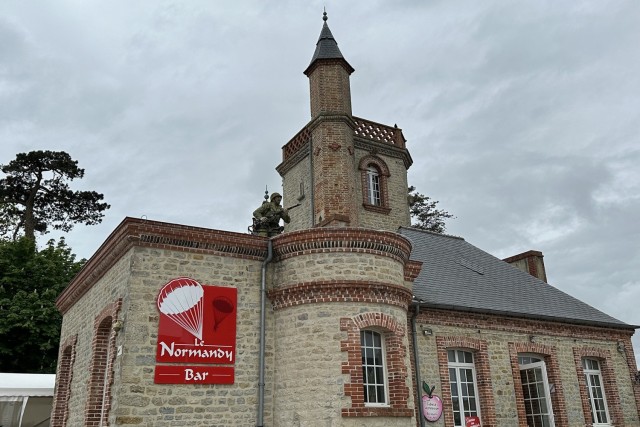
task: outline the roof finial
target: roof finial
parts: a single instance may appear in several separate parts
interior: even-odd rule
[[[326,11],[326,7],[324,7],[323,18],[322,18],[324,22],[325,20],[325,23],[328,19]]]

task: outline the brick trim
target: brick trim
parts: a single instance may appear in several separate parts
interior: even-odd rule
[[[269,291],[268,295],[274,310],[305,304],[332,302],[350,302],[383,303],[397,306],[407,310],[412,298],[412,292],[405,287],[378,282],[364,281],[348,281],[328,280],[324,281],[306,282]]]
[[[430,308],[421,312],[417,320],[420,322],[467,328],[482,329],[527,334],[544,334],[544,335],[585,339],[599,339],[610,342],[617,340],[630,343],[630,339],[633,334],[634,329],[620,329],[609,327],[590,326],[550,321],[511,317],[491,314],[482,314],[458,311],[435,309]]]
[[[73,366],[75,362],[76,352],[77,334],[67,338],[61,343],[60,347],[56,379],[56,384],[53,402],[53,407],[51,417],[51,427],[64,427],[67,423],[69,412],[68,403],[70,399],[71,390],[70,386],[73,378]]]
[[[511,342],[508,344],[511,363],[519,426],[522,427],[527,427],[526,414],[524,404],[524,399],[518,359],[518,354],[525,353],[534,353],[543,356],[546,366],[547,374],[549,385],[553,384],[555,388],[555,392],[551,393],[551,401],[556,427],[566,427],[569,425],[568,420],[563,385],[561,378],[557,355],[556,347],[533,343],[517,342]]]
[[[402,160],[406,169],[409,169],[413,163],[413,161],[407,149],[369,139],[360,136],[356,134],[354,136],[354,148],[368,151],[376,150],[378,154]]]
[[[422,268],[423,263],[420,261],[409,260],[404,267],[404,280],[406,281],[413,282],[418,276]]]
[[[94,336],[92,346],[92,357],[90,367],[90,375],[88,387],[84,424],[85,427],[97,427],[103,425],[108,425],[109,413],[111,406],[113,375],[113,369],[116,353],[115,341],[117,336],[112,331],[112,325],[117,320],[117,316],[122,304],[122,298],[108,305],[96,317],[94,323]]]
[[[577,377],[579,385],[581,399],[584,416],[585,427],[590,427],[593,425],[592,420],[590,403],[582,362],[584,358],[590,358],[599,360],[605,396],[610,418],[609,422],[613,425],[624,425],[623,412],[620,403],[620,398],[611,359],[611,355],[608,350],[591,347],[574,347],[573,350]]]
[[[405,327],[398,322],[392,316],[382,313],[369,312],[360,314],[352,318],[340,318],[340,330],[347,332],[347,338],[340,343],[342,351],[347,353],[347,361],[342,362],[342,373],[350,376],[344,386],[344,395],[351,397],[351,407],[342,408],[342,417],[410,417],[414,416],[414,411],[408,404],[409,390],[406,384],[407,368],[405,363],[406,349],[403,340],[406,334]],[[389,407],[365,407],[364,398],[361,349],[360,338],[361,329],[375,329],[383,334],[385,343],[389,397]]]
[[[282,234],[273,238],[274,259],[278,261],[297,256],[319,253],[364,253],[388,257],[400,262],[404,265],[409,259],[411,251],[411,243],[404,237],[397,233],[360,228],[344,227],[333,228],[315,228],[296,231]]]
[[[445,427],[450,427],[454,426],[454,421],[453,414],[451,410],[451,389],[449,381],[448,362],[447,351],[454,348],[471,350],[474,354],[474,361],[479,399],[481,423],[483,427],[494,427],[497,425],[488,351],[487,345],[486,341],[467,337],[447,336],[437,336],[436,341],[439,372],[442,394],[444,422]]]
[[[622,357],[624,357],[626,364],[628,367],[629,377],[635,400],[636,408],[639,419],[640,417],[640,382],[636,381],[637,376],[640,372],[637,366],[635,361],[635,357],[633,347],[631,340],[631,335],[630,335],[620,340],[624,347]]]
[[[267,255],[267,238],[258,236],[181,225],[147,220],[136,219],[126,217],[89,260],[56,300],[56,306],[64,314],[116,263],[133,247],[145,247],[185,252],[205,254],[221,254],[231,257],[254,260],[263,260]]]

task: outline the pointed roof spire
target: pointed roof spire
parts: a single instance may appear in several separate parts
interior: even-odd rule
[[[330,59],[337,59],[342,61],[348,73],[351,74],[354,70],[348,62],[344,58],[338,47],[338,45],[331,32],[327,23],[328,18],[325,7],[322,18],[324,22],[319,39],[318,40],[314,54],[311,61],[304,74],[309,75],[312,67],[317,60]]]

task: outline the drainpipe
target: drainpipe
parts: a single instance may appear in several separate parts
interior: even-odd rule
[[[273,250],[271,237],[268,241],[268,254],[262,265],[261,274],[260,303],[260,338],[259,361],[259,381],[258,385],[259,389],[257,423],[257,427],[263,427],[264,409],[265,368],[265,328],[266,306],[266,272],[267,266],[271,261],[273,257]]]
[[[419,353],[417,345],[417,333],[416,320],[419,313],[420,307],[420,303],[421,302],[417,301],[411,304],[416,308],[415,313],[412,319],[413,347],[414,357],[414,364],[416,383],[416,396],[419,415],[420,426],[425,427],[425,419],[424,417],[421,399],[421,382],[419,357]]]

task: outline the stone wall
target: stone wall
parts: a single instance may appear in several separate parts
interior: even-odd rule
[[[130,282],[129,305],[123,331],[125,339],[121,365],[121,383],[118,388],[117,404],[114,408],[115,424],[139,424],[151,426],[176,425],[180,424],[194,426],[231,425],[255,425],[257,403],[259,324],[259,298],[261,262],[219,255],[197,254],[150,248],[136,248],[132,260],[132,276]],[[236,358],[235,363],[235,381],[233,385],[154,384],[153,377],[157,341],[158,313],[155,301],[160,288],[171,279],[184,276],[193,278],[204,286],[209,285],[233,287],[238,289]]]
[[[85,416],[89,392],[89,385],[91,378],[91,369],[93,354],[93,345],[96,329],[94,325],[96,318],[107,307],[120,299],[124,301],[125,308],[120,310],[119,317],[126,310],[127,290],[129,282],[132,251],[129,251],[93,286],[64,314],[61,335],[61,342],[65,342],[75,337],[75,355],[72,367],[72,378],[68,387],[69,391],[67,405],[68,416],[66,417],[68,426],[85,426]],[[111,387],[112,391],[118,387],[120,380],[118,373],[121,368],[121,358],[116,358],[114,364],[114,383]],[[123,345],[124,339],[122,335],[118,335],[115,342],[117,347]]]
[[[310,158],[308,155],[304,157],[283,175],[283,201],[285,208],[300,203],[302,205],[289,212],[291,220],[290,224],[285,224],[285,232],[295,231],[312,227],[312,215],[311,208],[312,194],[310,166]],[[304,197],[301,195],[302,190]]]

